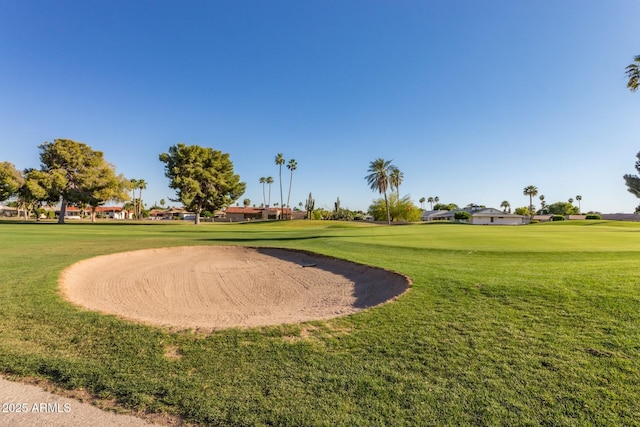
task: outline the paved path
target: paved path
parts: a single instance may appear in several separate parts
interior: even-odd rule
[[[126,415],[121,415],[101,410],[94,406],[47,392],[36,386],[23,384],[0,378],[0,426],[23,427],[36,426],[59,427],[91,426],[96,427],[106,427],[117,426],[127,427],[150,426],[154,425],[139,418]]]

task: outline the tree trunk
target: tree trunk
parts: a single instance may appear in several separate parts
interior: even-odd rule
[[[66,210],[67,206],[67,202],[65,198],[62,198],[60,212],[58,219],[58,224],[64,224],[65,222]]]
[[[384,193],[385,204],[387,216],[389,226],[391,224],[391,220],[389,207],[386,191]]]
[[[197,225],[201,224],[200,223],[200,214],[202,210],[201,206],[196,208],[194,224]]]
[[[96,209],[95,207],[91,207],[91,222],[94,223],[96,222]]]
[[[291,171],[290,183],[289,188],[287,202],[287,207],[291,208],[290,207],[290,197],[292,185],[292,179],[293,171]],[[291,217],[287,218],[290,219],[291,219]]]

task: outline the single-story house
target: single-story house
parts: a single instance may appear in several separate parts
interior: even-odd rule
[[[95,208],[95,213],[98,217],[114,219],[126,219],[130,218],[131,214],[130,212],[118,206],[99,206]],[[92,207],[87,207],[83,209],[73,206],[67,206],[65,214],[65,218],[70,219],[80,219],[83,214],[90,215],[93,209]],[[55,213],[59,216],[60,210],[58,208]]]
[[[574,215],[566,215],[565,218],[567,220],[586,220],[586,215],[576,214]]]
[[[521,215],[506,213],[494,208],[486,208],[472,212],[471,223],[481,225],[521,225],[526,223],[527,217]]]
[[[268,209],[251,207],[235,207],[231,206],[226,208],[224,212],[224,217],[226,220],[234,222],[252,220],[260,220],[268,218]]]
[[[527,223],[527,217],[523,216],[504,212],[494,208],[489,208],[471,207],[473,208],[468,208],[451,211],[444,211],[440,214],[431,215],[432,221],[442,220],[447,221],[455,221],[455,213],[464,211],[471,214],[471,218],[468,222],[471,224],[480,225],[521,225]]]
[[[279,219],[304,219],[306,212],[302,211],[293,212],[290,208],[270,207],[252,207],[228,206],[224,212],[224,220],[233,222],[240,221],[256,220]]]
[[[444,218],[440,216],[448,212],[447,210],[431,210],[429,211],[423,211],[421,217],[421,221],[429,221],[444,220]]]
[[[173,207],[172,208],[162,209],[152,209],[149,213],[149,217],[154,220],[170,220],[174,219],[185,220],[195,220],[195,213],[186,211],[186,209]]]
[[[19,213],[18,208],[14,207],[4,206],[0,206],[0,216],[9,217],[13,217],[18,216]]]

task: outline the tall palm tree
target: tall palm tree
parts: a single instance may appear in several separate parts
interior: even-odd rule
[[[140,179],[139,181],[138,179],[139,199],[139,206],[138,219],[142,219],[143,204],[142,201],[142,190],[147,188],[147,183],[144,179]]]
[[[573,198],[569,198],[568,201],[571,205],[572,204],[574,200]]]
[[[438,196],[436,196],[435,198],[434,196],[434,201],[436,205],[439,203],[439,199],[440,200]]]
[[[404,179],[404,175],[397,167],[393,166],[391,169],[391,172],[389,178],[389,182],[391,189],[395,188],[398,200],[400,199],[399,187],[402,183]]]
[[[630,90],[630,91],[634,92],[638,89],[640,82],[640,55],[634,56],[634,62],[626,67],[626,74],[629,80],[628,81],[627,86]]]
[[[430,207],[432,211],[433,209],[434,197],[430,196],[427,200],[428,203],[430,203]]]
[[[506,200],[505,200],[501,203],[500,207],[502,207],[504,212],[506,213],[509,208],[510,210],[510,203]]]
[[[272,177],[270,176],[268,177],[267,177],[265,181],[269,186],[268,198],[267,207],[270,206],[271,188],[271,186],[274,181]]]
[[[533,210],[533,205],[532,201],[533,197],[537,196],[538,192],[538,190],[536,186],[530,185],[526,187],[525,187],[523,191],[523,195],[531,197],[530,198],[530,203],[529,207],[530,215],[532,218],[534,213]]]
[[[387,192],[390,182],[390,175],[395,167],[390,162],[380,158],[370,162],[368,171],[369,173],[365,178],[372,191],[377,191],[381,194],[384,194],[385,205],[386,209],[388,224],[391,224],[389,205],[386,191]]]
[[[287,203],[287,207],[291,208],[290,207],[290,196],[292,185],[292,181],[293,173],[297,168],[297,163],[295,159],[290,159],[286,167],[290,170],[290,181],[288,194]]]
[[[261,177],[259,180],[259,181],[262,185],[263,197],[263,206],[266,206],[265,188],[266,179],[265,177]]]
[[[132,196],[131,201],[133,205],[133,211],[137,219],[137,204],[135,196],[135,191],[138,187],[138,180],[134,178],[130,179],[130,187],[132,192]]]
[[[275,164],[279,166],[279,175],[280,195],[280,206],[283,206],[283,199],[282,182],[282,178],[281,174],[282,170],[282,164],[283,166],[285,164],[285,160],[282,153],[278,153],[275,158]]]
[[[424,210],[424,204],[426,200],[425,197],[421,197],[419,200],[419,201],[421,205],[421,209]]]
[[[581,203],[582,197],[581,195],[577,195],[576,197],[576,201],[578,201],[579,207],[579,213],[581,213]]]

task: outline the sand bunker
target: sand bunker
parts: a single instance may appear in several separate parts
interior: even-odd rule
[[[407,278],[399,274],[363,265],[305,252],[268,248],[197,246],[143,250],[96,257],[74,264],[65,270],[61,278],[61,288],[64,296],[73,303],[97,311],[113,314],[140,322],[177,328],[217,329],[235,326],[261,326],[331,318],[356,312],[385,302],[401,294],[408,288],[409,282]]]

